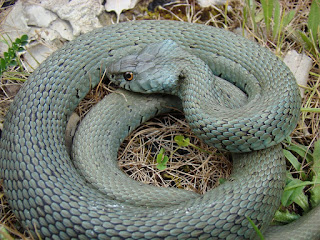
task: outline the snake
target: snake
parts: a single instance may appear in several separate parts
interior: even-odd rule
[[[280,142],[296,127],[301,101],[294,76],[281,60],[268,50],[251,41],[225,30],[200,24],[160,20],[119,23],[91,31],[66,44],[43,62],[31,75],[15,97],[6,115],[0,142],[0,169],[6,196],[13,212],[24,228],[36,238],[47,239],[258,239],[257,233],[249,220],[257,226],[267,239],[318,239],[320,235],[320,208],[317,207],[293,223],[283,226],[269,226],[273,216],[280,204],[280,200],[285,184],[286,167]],[[182,109],[190,126],[196,135],[209,145],[232,152],[234,169],[229,179],[218,187],[202,195],[179,189],[150,186],[130,179],[117,168],[117,152],[122,141],[133,129],[154,116],[172,111],[172,107]],[[84,141],[69,154],[65,142],[66,126],[69,118],[79,103],[91,89],[97,85],[102,75],[107,75],[109,79],[124,88],[108,95],[89,112],[79,127],[73,144]],[[85,160],[73,161],[73,156]]]

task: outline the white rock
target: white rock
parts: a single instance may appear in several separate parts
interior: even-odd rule
[[[83,0],[71,0],[73,1],[65,0],[37,0],[37,2],[47,9],[57,14],[59,18],[68,22],[73,29],[73,35],[76,36],[80,35],[80,34],[88,32],[96,28],[102,27],[101,23],[100,23],[98,18],[99,14],[103,11],[102,0],[89,0],[91,1]]]
[[[28,5],[30,6],[25,6],[24,10],[26,19],[27,19],[27,24],[32,26],[43,27],[48,27],[52,21],[53,22],[56,18],[57,20],[57,15],[47,10],[41,6],[39,5]]]
[[[197,1],[200,6],[201,7],[203,8],[211,6],[221,5],[225,5],[227,1],[228,0],[197,0]]]
[[[119,22],[120,15],[122,11],[130,9],[135,7],[135,6],[138,1],[139,0],[107,0],[105,6],[106,11],[111,12],[109,11],[114,11],[117,15],[117,22]]]
[[[307,86],[309,72],[312,67],[312,59],[311,59],[305,54],[299,54],[294,50],[290,50],[286,55],[283,60],[293,73],[296,79],[298,84],[302,86]],[[311,134],[308,129],[308,127],[304,121],[303,123],[303,127],[302,127],[304,135],[306,136],[310,136]],[[301,86],[300,88],[300,94],[302,98],[306,95],[304,93],[305,91]]]
[[[62,38],[70,41],[70,40],[74,39],[74,35],[72,33],[72,27],[66,22],[59,19],[57,19],[51,24],[50,28],[58,33],[59,33]]]
[[[51,46],[52,47],[49,47],[43,44],[39,43],[36,44],[28,48],[28,50],[24,56],[24,63],[27,68],[28,71],[31,72],[42,62],[56,50],[58,50],[57,49]]]
[[[63,42],[71,40],[81,34],[103,26],[97,17],[104,11],[103,0],[22,0],[18,0],[0,27],[0,31],[7,34],[12,40],[25,34],[29,35],[30,45],[28,50],[31,54],[26,54],[26,60],[31,62],[24,63],[31,66],[27,70],[31,70],[37,66],[37,62],[41,63],[45,58],[62,45]],[[8,46],[0,42],[0,52],[7,52]]]
[[[1,25],[1,32],[6,39],[8,39],[6,35],[8,35],[10,39],[12,39],[13,42],[17,37],[19,37],[24,34],[28,34],[30,28],[27,24],[27,21],[23,14],[21,14],[23,11],[24,6],[23,6],[21,2],[17,2],[10,12],[7,16],[5,20]],[[9,46],[4,43],[0,42],[0,50],[2,53],[7,51]]]
[[[25,31],[25,32],[29,29],[26,18],[25,17],[22,13],[24,11],[24,7],[20,1],[15,4],[15,5],[11,10],[9,14],[7,15],[6,19],[2,25],[1,23],[1,28],[7,32],[5,33],[10,33],[18,31]]]
[[[311,59],[305,54],[299,54],[294,50],[290,50],[286,55],[283,60],[293,73],[296,79],[298,84],[302,86],[307,86],[308,79],[309,73],[312,67],[312,59]],[[304,89],[300,87],[300,91],[301,97],[304,97]]]

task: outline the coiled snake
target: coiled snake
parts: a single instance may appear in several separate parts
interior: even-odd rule
[[[279,204],[284,185],[285,164],[279,142],[294,129],[299,114],[300,100],[295,80],[288,68],[270,52],[251,42],[226,31],[207,26],[169,21],[138,21],[119,24],[92,31],[67,44],[47,59],[32,75],[18,93],[7,114],[1,139],[1,158],[0,167],[6,193],[13,211],[25,228],[29,229],[36,236],[35,227],[42,238],[47,239],[220,239],[244,239],[255,238],[256,234],[247,218],[251,218],[270,239],[316,239],[319,234],[319,207],[297,222],[280,229],[266,229]],[[235,152],[253,152],[233,154],[234,172],[227,182],[202,196],[175,189],[165,189],[142,185],[127,178],[116,166],[117,151],[121,142],[133,128],[154,115],[168,111],[172,107],[180,107],[180,102],[173,96],[146,95],[122,91],[107,96],[99,108],[90,111],[92,126],[85,126],[84,132],[74,139],[75,144],[83,138],[86,144],[84,153],[89,163],[78,163],[93,174],[84,178],[74,166],[66,149],[64,137],[68,118],[88,91],[99,82],[99,77],[106,68],[110,78],[124,87],[136,91],[148,91],[154,88],[153,83],[142,80],[154,77],[157,81],[159,70],[153,72],[154,66],[159,64],[165,66],[159,75],[167,82],[162,82],[160,92],[176,94],[183,99],[182,104],[188,121],[196,134],[209,144]],[[222,79],[227,80],[248,94],[248,102],[236,107],[229,92],[218,87]],[[155,64],[153,56],[165,55],[174,50],[179,51],[177,65],[167,64],[164,58]],[[203,80],[209,75],[214,84],[210,85]],[[96,125],[103,125],[101,130],[95,129]],[[186,64],[195,66],[191,68],[184,68]],[[103,163],[106,169],[99,173]],[[123,84],[118,77],[127,79]],[[162,44],[169,47],[166,53]],[[78,151],[74,150],[73,155],[77,157]],[[130,82],[132,72],[135,79]],[[91,135],[98,135],[94,140]],[[205,99],[213,100],[212,104]]]

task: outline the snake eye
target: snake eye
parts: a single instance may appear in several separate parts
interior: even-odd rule
[[[126,81],[131,81],[133,78],[133,73],[131,72],[125,72],[123,76]]]

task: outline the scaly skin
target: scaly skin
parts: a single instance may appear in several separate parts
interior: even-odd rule
[[[112,238],[141,239],[193,239],[248,239],[257,236],[246,217],[250,217],[264,231],[277,208],[284,184],[285,165],[281,148],[277,143],[294,128],[298,117],[300,102],[292,73],[274,55],[250,42],[223,30],[201,25],[164,21],[149,21],[119,24],[96,30],[82,36],[68,44],[48,58],[32,75],[18,93],[7,114],[0,144],[0,168],[6,194],[13,211],[26,229],[30,229],[36,237],[35,227],[43,239],[108,239]],[[214,73],[230,81],[235,77],[234,84],[250,93],[250,84],[261,85],[261,95],[266,99],[276,98],[269,109],[273,114],[269,120],[269,127],[265,128],[261,125],[260,130],[270,132],[262,142],[265,146],[276,145],[267,149],[241,154],[234,155],[234,171],[231,177],[226,183],[202,196],[172,190],[172,194],[191,196],[183,202],[165,206],[144,208],[144,203],[132,204],[125,199],[116,199],[118,194],[104,193],[99,187],[87,182],[74,167],[66,150],[64,142],[65,129],[68,118],[80,101],[92,87],[98,83],[99,76],[110,63],[118,60],[125,55],[139,51],[148,43],[170,39],[202,59]],[[116,131],[114,136],[105,140],[110,149],[106,152],[100,153],[100,157],[114,156],[120,141],[133,127],[140,123],[141,116],[148,118],[161,111],[165,112],[164,106],[177,106],[171,98],[152,98],[125,92],[126,98],[116,93],[107,96],[106,117],[110,121],[108,133]],[[142,189],[128,185],[128,192],[147,197],[148,187]],[[261,117],[266,118],[260,110],[259,114],[252,112],[245,114],[259,124]],[[241,121],[241,110],[232,115],[232,124]],[[238,71],[243,75],[249,75],[249,83],[243,82],[246,78],[236,76]],[[319,235],[319,226],[308,230]],[[290,232],[286,230],[277,236],[286,236]],[[96,152],[91,158],[98,158],[100,152]],[[234,139],[227,132],[221,135]],[[226,148],[230,145],[225,142],[220,145]],[[229,120],[223,117],[222,126]],[[319,217],[319,208],[314,213]],[[269,96],[262,92],[274,93]],[[137,114],[130,118],[132,111]],[[98,144],[99,140],[89,139]],[[243,151],[253,146],[249,144]]]

